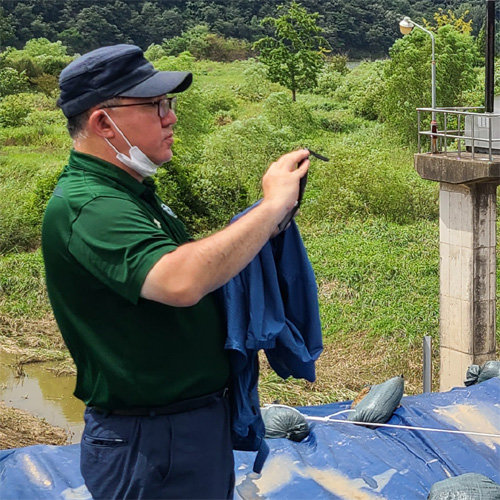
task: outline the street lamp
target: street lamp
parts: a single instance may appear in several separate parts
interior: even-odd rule
[[[422,26],[416,23],[406,16],[399,22],[400,31],[403,35],[407,35],[416,27],[428,34],[431,38],[431,58],[432,56],[431,65],[431,106],[432,110],[431,125],[431,132],[437,132],[436,110],[436,72],[435,49],[435,41],[433,33]],[[432,135],[431,138],[431,152],[433,153],[437,152],[436,141],[436,136]]]

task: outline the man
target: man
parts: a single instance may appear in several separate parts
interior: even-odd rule
[[[181,223],[156,195],[149,176],[172,157],[173,127],[176,122],[173,94],[187,90],[193,75],[183,72],[157,72],[145,59],[141,50],[129,44],[99,48],[73,61],[60,75],[61,96],[58,102],[67,119],[74,147],[47,207],[42,230],[42,246],[46,269],[47,289],[58,325],[78,369],[75,395],[87,404],[81,450],[81,471],[93,498],[231,498],[234,485],[233,459],[226,392],[230,366],[224,349],[225,331],[224,318],[215,291],[237,274],[253,259],[297,200],[299,182],[308,166],[306,149],[286,154],[270,166],[262,181],[264,198],[260,204],[227,228],[199,241],[192,241]]]

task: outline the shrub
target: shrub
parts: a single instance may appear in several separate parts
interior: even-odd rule
[[[229,124],[233,122],[235,118],[235,115],[229,111],[222,110],[224,111],[218,111],[215,115],[214,121],[215,125],[220,126],[228,125]]]
[[[0,126],[7,127],[11,126],[12,127],[22,125],[26,117],[34,110],[45,110],[54,109],[55,106],[53,101],[43,94],[21,93],[5,96],[0,102]]]
[[[23,92],[28,89],[28,79],[24,72],[19,73],[15,68],[5,67],[0,70],[0,98],[9,95]]]
[[[203,173],[215,170],[219,172],[227,172],[227,178],[235,180],[248,191],[249,200],[254,201],[260,196],[260,179],[270,163],[282,154],[298,146],[295,136],[295,130],[289,127],[274,127],[263,115],[243,120],[238,120],[216,130],[210,137],[210,141],[206,143],[200,162],[203,166]],[[301,134],[299,140],[303,139]]]
[[[35,78],[41,75],[43,71],[39,64],[34,60],[26,56],[18,56],[11,58],[7,56],[5,59],[5,64],[15,69],[20,73],[24,73],[29,79]]]
[[[215,33],[211,33],[207,25],[197,25],[184,32],[179,36],[164,40],[162,48],[167,55],[177,55],[185,51],[189,52],[198,60],[208,59],[212,61],[229,62],[248,58],[253,53],[250,44],[246,41],[233,38],[226,38]]]
[[[2,194],[0,201],[0,254],[9,253],[17,251],[31,251],[39,246],[41,221],[46,204],[52,192],[61,169],[68,150],[61,148],[62,153],[56,154],[52,148],[49,153],[45,153],[41,150],[31,151],[27,148],[23,148],[19,153],[14,148],[10,148],[7,155],[0,157],[0,180],[2,187]],[[33,128],[29,127],[33,133]]]
[[[145,57],[150,61],[153,62],[163,57],[167,56],[167,54],[163,47],[161,45],[152,43],[144,53]]]
[[[311,172],[309,183],[309,194],[303,210],[303,216],[315,221],[326,219],[345,219],[355,216],[359,217],[376,216],[401,224],[414,222],[419,219],[434,219],[438,216],[437,185],[422,180],[415,171],[412,164],[410,151],[402,146],[398,140],[388,134],[383,123],[369,126],[343,137],[342,142],[338,141],[332,154],[330,163],[317,162]]]
[[[327,96],[333,96],[336,90],[341,84],[343,80],[343,75],[339,72],[326,65],[318,76],[317,84],[314,90],[315,93]]]
[[[46,206],[54,190],[61,172],[57,169],[52,171],[39,173],[36,178],[34,186],[26,203],[26,211],[31,221],[31,225],[41,231],[41,224]]]
[[[226,38],[213,33],[208,33],[205,39],[207,44],[200,57],[206,59],[213,61],[228,62],[245,59],[251,56],[253,52],[249,43],[243,40],[239,40],[234,38]]]
[[[472,106],[476,107],[485,105],[485,74],[484,67],[474,67],[474,83],[471,88],[464,90],[462,97],[464,106]],[[495,61],[494,82],[494,87],[497,88],[500,86],[500,61]],[[495,109],[495,113],[499,111]]]
[[[71,61],[71,57],[58,57],[50,55],[41,55],[36,58],[36,61],[39,66],[44,74],[48,74],[53,76],[58,77],[61,72]]]
[[[268,81],[267,76],[266,69],[264,65],[253,60],[247,61],[248,67],[243,72],[241,80],[241,83],[233,87],[233,89],[238,97],[248,101],[260,101],[266,98],[271,93],[274,86]]]
[[[246,206],[248,202],[246,189],[237,178],[227,172],[214,168],[207,168],[197,165],[184,166],[178,163],[170,162],[166,168],[160,170],[157,175],[158,193],[172,209],[187,225],[193,234],[206,233],[227,224],[232,217]]]
[[[168,55],[173,55],[175,56],[183,52],[188,51],[197,59],[202,59],[204,52],[208,46],[208,43],[206,39],[209,32],[208,26],[204,25],[197,25],[184,32],[181,36],[177,36],[163,41],[162,46],[165,51]]]
[[[384,91],[383,68],[383,62],[378,61],[366,66],[366,70],[362,72],[360,71],[359,78],[356,83],[359,84],[354,86],[350,99],[350,107],[356,115],[364,117],[373,120],[379,118],[380,114],[380,104]]]
[[[219,111],[229,111],[238,105],[234,96],[226,90],[219,87],[204,86],[200,93],[206,107],[211,113],[215,113]]]
[[[348,107],[357,115],[370,119],[377,119],[380,114],[380,101],[383,95],[384,87],[383,73],[384,61],[377,61],[375,62],[363,62],[346,75],[334,94],[339,101],[344,101],[348,103]]]
[[[0,128],[0,146],[26,146],[60,149],[66,151],[71,147],[71,140],[64,125],[56,123],[50,124],[42,123],[35,126],[30,126],[26,125],[20,126]],[[29,116],[25,119],[29,120]]]
[[[346,133],[351,132],[361,127],[365,123],[363,119],[354,116],[350,110],[340,110],[333,113],[329,113],[325,116],[321,113],[317,113],[316,118],[319,126],[324,130],[336,133]]]
[[[0,229],[2,236],[0,239],[0,255],[13,252],[26,251],[33,251],[39,244],[39,230],[31,224],[31,221],[24,210],[15,204],[19,203],[19,198],[11,198],[8,203],[0,202],[0,209],[1,213],[0,224]],[[1,194],[5,197],[5,192]]]
[[[324,100],[316,103],[311,106],[311,110],[318,111],[324,111],[328,112],[338,110],[343,108],[341,104],[337,101],[331,100]]]
[[[188,91],[184,92],[179,96],[177,108],[178,123],[176,125],[176,136],[182,141],[186,139],[185,143],[192,147],[198,141],[200,135],[208,133],[212,129],[213,119],[205,101],[203,92],[199,90],[195,83]]]
[[[227,225],[233,216],[242,211],[248,204],[248,194],[247,189],[244,184],[238,176],[234,176],[235,173],[215,168],[204,168],[204,166],[200,166],[199,175],[196,176],[192,185],[192,191],[194,195],[204,205],[198,204],[204,208],[198,223],[198,230],[213,230]]]
[[[192,53],[185,51],[176,56],[164,56],[159,59],[154,61],[154,67],[160,71],[190,71],[192,70],[195,59],[191,54]]]
[[[309,130],[314,126],[314,122],[313,117],[308,107],[302,102],[293,102],[290,95],[285,92],[277,92],[269,95],[263,105],[264,114],[270,123],[276,128],[291,127],[297,132]]]
[[[328,55],[326,58],[326,62],[331,71],[337,72],[343,75],[347,74],[349,72],[349,68],[347,67],[348,59],[347,55],[341,54],[336,54],[332,55]]]
[[[57,77],[61,71],[73,58],[67,55],[66,47],[59,41],[55,42],[51,42],[44,38],[35,38],[26,42],[24,49],[20,50],[10,50],[3,58],[4,64],[13,67],[19,71],[24,71],[29,78],[35,78],[39,76],[43,73],[48,73]]]
[[[27,41],[24,48],[24,52],[28,57],[49,56],[58,57],[60,58],[67,57],[67,48],[63,45],[61,41],[51,42],[45,38],[34,38]]]
[[[34,85],[37,90],[42,92],[50,97],[54,97],[59,94],[58,78],[51,74],[44,73],[39,76],[31,79],[31,83]]]
[[[24,120],[24,124],[28,126],[39,127],[43,125],[48,125],[57,124],[64,125],[66,124],[66,120],[63,114],[60,110],[35,110],[30,112]]]

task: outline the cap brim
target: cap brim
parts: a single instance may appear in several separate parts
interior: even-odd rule
[[[174,71],[170,72],[164,71],[157,73],[140,83],[119,93],[117,97],[127,97],[148,98],[170,93],[176,93],[184,91],[192,84],[192,73],[188,72],[182,72]]]

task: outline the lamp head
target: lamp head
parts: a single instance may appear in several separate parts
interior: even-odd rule
[[[407,35],[408,34],[413,30],[414,26],[414,24],[409,17],[405,16],[400,22],[399,25],[400,31],[403,35]]]

